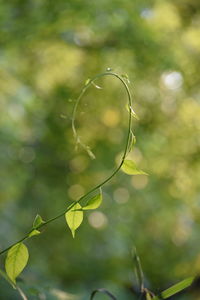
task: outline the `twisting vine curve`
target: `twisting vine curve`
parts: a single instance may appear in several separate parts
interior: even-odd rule
[[[40,215],[36,216],[32,226],[25,236],[0,252],[1,255],[7,252],[5,264],[6,273],[2,271],[0,274],[7,278],[16,289],[16,278],[23,270],[27,263],[29,254],[26,246],[22,242],[36,235],[40,234],[40,229],[50,223],[64,216],[65,216],[67,223],[71,230],[73,237],[76,229],[81,225],[83,217],[83,211],[97,208],[101,203],[102,197],[101,192],[88,200],[87,205],[82,207],[80,203],[94,192],[98,190],[115,176],[120,169],[124,167],[124,172],[131,175],[142,174],[146,174],[139,169],[138,170],[133,161],[125,160],[131,144],[133,141],[133,135],[131,129],[132,121],[132,117],[136,117],[136,116],[132,108],[132,97],[128,86],[126,77],[110,71],[105,72],[97,75],[92,78],[87,80],[80,94],[75,103],[72,118],[72,130],[77,143],[81,144],[86,151],[90,150],[81,142],[76,130],[75,121],[76,114],[78,105],[81,99],[84,95],[86,91],[91,85],[95,85],[95,81],[101,77],[110,76],[118,79],[122,84],[126,91],[128,102],[128,120],[127,135],[123,154],[120,162],[116,169],[104,180],[78,199],[72,203],[62,212],[46,221],[44,221]]]

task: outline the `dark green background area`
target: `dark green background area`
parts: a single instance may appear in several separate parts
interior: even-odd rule
[[[199,79],[200,59],[200,2],[196,0],[173,1],[155,0],[103,0],[99,1],[59,0],[55,1],[35,0],[0,1],[0,216],[0,250],[24,235],[29,229],[36,214],[48,219],[60,213],[68,205],[112,173],[124,148],[127,126],[126,94],[117,79],[105,78],[96,82],[102,89],[91,87],[81,102],[77,116],[78,131],[82,139],[97,156],[93,161],[81,147],[76,152],[71,123],[73,106],[86,80],[110,67],[119,74],[128,74],[130,81],[129,86],[134,98],[133,106],[140,120],[134,120],[133,129],[137,142],[129,157],[150,176],[128,176],[121,172],[103,188],[104,202],[96,212],[85,212],[84,221],[73,240],[64,218],[49,225],[40,236],[35,237],[27,243],[30,254],[29,264],[20,277],[19,285],[23,288],[29,299],[61,299],[87,300],[92,289],[106,287],[121,300],[134,299],[131,288],[137,284],[131,254],[132,247],[136,246],[142,263],[146,284],[155,293],[182,279],[200,273],[199,231],[200,225],[200,93]],[[18,299],[18,294],[1,278],[0,283],[0,300]],[[106,296],[97,295],[96,299],[105,299]],[[0,262],[2,269],[4,259],[2,255]],[[189,299],[198,299],[191,295]]]

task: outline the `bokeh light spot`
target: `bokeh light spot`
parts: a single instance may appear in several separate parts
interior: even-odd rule
[[[81,185],[77,184],[73,185],[68,189],[68,195],[69,195],[71,199],[76,200],[81,197],[84,193],[84,189]]]
[[[130,196],[128,190],[124,188],[117,188],[114,192],[114,199],[117,203],[122,204],[126,203],[127,202],[128,202]]]
[[[111,127],[116,127],[119,122],[120,119],[119,112],[115,110],[107,109],[109,110],[106,110],[102,116],[102,121],[106,126]]]
[[[148,182],[149,181],[148,176],[144,175],[141,175],[137,176],[133,176],[131,180],[131,182],[135,189],[139,190],[145,188],[147,186]]]
[[[167,89],[174,90],[178,89],[182,86],[183,82],[183,78],[181,73],[176,71],[171,71],[173,72],[169,72],[162,74],[161,79],[163,84]]]
[[[90,214],[88,218],[89,224],[93,227],[97,229],[102,229],[106,227],[108,222],[107,217],[102,212],[96,211]]]

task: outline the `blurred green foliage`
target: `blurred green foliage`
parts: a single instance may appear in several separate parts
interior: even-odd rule
[[[131,249],[135,244],[141,259],[148,288],[155,291],[161,290],[182,279],[200,273],[199,235],[200,221],[200,109],[199,101],[200,37],[200,2],[196,0],[133,0],[69,1],[59,0],[14,0],[0,2],[0,106],[1,110],[0,125],[0,177],[0,248],[2,249],[22,236],[29,228],[36,214],[40,213],[44,219],[52,217],[63,210],[70,201],[74,200],[111,173],[123,149],[127,124],[127,117],[125,93],[116,79],[106,78],[96,83],[104,89],[91,88],[80,105],[77,123],[81,137],[89,145],[96,156],[96,160],[91,160],[81,148],[76,151],[71,128],[71,118],[74,101],[87,78],[106,70],[107,66],[120,73],[127,73],[131,82],[130,87],[134,96],[134,108],[140,119],[132,124],[137,141],[131,156],[150,176],[128,176],[119,173],[103,190],[104,202],[98,211],[88,213],[74,241],[63,219],[48,227],[43,234],[30,241],[30,264],[21,276],[30,299],[71,299],[67,293],[79,295],[79,299],[87,299],[94,288],[106,287],[121,299],[132,299],[131,287],[135,280],[132,272]],[[17,299],[16,293],[10,289],[2,279],[0,283],[0,299]]]

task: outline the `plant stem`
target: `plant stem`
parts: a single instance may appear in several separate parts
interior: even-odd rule
[[[25,236],[16,242],[12,244],[8,247],[0,252],[0,256],[1,255],[6,252],[15,245],[27,239],[28,238],[30,233],[32,232],[33,228],[25,235]]]
[[[124,161],[127,154],[131,131],[132,111],[131,113],[132,99],[131,94],[128,86],[124,79],[119,75],[115,73],[111,72],[105,72],[100,74],[99,74],[94,77],[91,79],[89,81],[83,88],[75,104],[73,112],[72,121],[72,127],[73,133],[76,139],[76,141],[78,137],[75,126],[75,118],[78,105],[81,99],[91,84],[97,79],[104,76],[111,76],[115,77],[119,79],[123,85],[127,93],[128,98],[129,112],[128,125],[127,136],[123,155],[121,161],[119,165],[109,177],[86,193],[86,194],[81,197],[76,201],[75,201],[61,213],[54,217],[48,220],[36,227],[31,229],[23,238],[12,244],[8,247],[0,252],[0,256],[1,255],[6,252],[15,245],[29,238],[29,234],[35,229],[35,230],[39,229],[52,222],[62,217],[78,203],[80,202],[87,196],[96,190],[104,185],[114,177],[118,172],[123,164]],[[81,144],[85,149],[85,145],[81,143]]]

